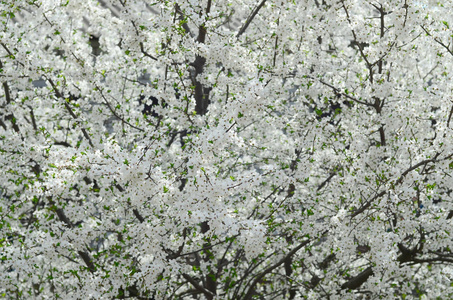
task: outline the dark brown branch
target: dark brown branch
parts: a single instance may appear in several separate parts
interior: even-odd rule
[[[327,256],[327,257],[323,259],[323,261],[318,264],[318,267],[322,270],[323,270],[327,269],[329,265],[336,257],[335,253],[333,253]]]
[[[9,114],[10,115],[5,116],[5,120],[10,120],[14,131],[19,134],[20,130],[16,122],[16,118],[15,118],[13,113]],[[11,101],[10,89],[8,84],[6,81],[2,83],[2,84],[4,91],[7,104],[10,104],[12,100]],[[0,68],[3,68],[3,65],[1,61],[0,62]],[[2,122],[3,123],[2,126],[3,127],[6,129],[6,125]]]
[[[369,61],[363,50],[364,50],[364,46],[360,43],[359,44],[358,39],[356,33],[354,29],[351,29],[352,35],[353,33],[354,40],[357,44],[360,54],[362,58],[365,62],[369,70],[370,78],[370,82],[373,83],[373,76],[372,65]],[[341,1],[342,5],[347,17],[348,23],[352,25],[348,9],[347,9],[345,4],[344,1]]]
[[[193,65],[196,71],[194,75],[193,80],[195,84],[195,93],[194,97],[196,101],[195,111],[199,115],[205,115],[207,112],[207,108],[210,102],[209,95],[211,88],[204,88],[200,81],[196,77],[203,72],[203,69],[206,62],[205,58],[197,55],[196,59]]]
[[[67,217],[64,212],[63,209],[59,208],[57,208],[56,211],[58,218],[64,223],[65,223],[67,227],[72,228],[73,228],[73,225]]]
[[[204,22],[201,26],[200,24],[199,31],[197,41],[200,43],[205,43],[205,40],[207,31],[205,25],[205,23]],[[211,4],[212,0],[208,0],[206,11],[206,17],[207,19],[209,12],[210,14]]]
[[[90,256],[87,252],[83,251],[76,251],[85,263],[89,270],[93,273],[97,270]],[[55,211],[59,219],[69,228],[73,228],[73,226],[72,222],[68,219],[64,212],[62,208],[57,208]],[[55,206],[55,202],[53,200],[49,198],[49,204],[53,206]]]
[[[36,121],[33,109],[33,107],[30,107],[30,114],[32,125],[34,130],[36,131],[38,130]]]
[[[2,46],[7,52],[10,57],[14,57],[14,55],[8,48],[4,43],[0,43],[1,46],[2,44]],[[21,65],[21,66],[25,67],[25,66],[22,62],[18,61],[15,61]],[[13,49],[16,51],[17,53],[17,49]],[[25,78],[23,77],[21,76],[21,78]]]
[[[385,146],[386,144],[385,132],[383,127],[382,125],[379,129],[380,139],[381,143],[380,144],[381,146]]]
[[[208,250],[220,244],[227,242],[227,239],[226,239],[214,244],[210,244],[210,245],[197,250],[185,253],[182,253],[178,256],[180,257],[187,256],[191,255],[196,254],[199,252]],[[232,237],[230,237],[230,239],[238,237],[241,234],[237,234]]]
[[[3,127],[4,130],[7,130],[7,126],[6,125],[3,121],[3,120],[0,119],[0,126]]]
[[[11,103],[11,98],[8,84],[6,81],[2,83],[5,94],[5,98],[8,105],[9,104]],[[3,65],[0,59],[0,68],[3,68]]]
[[[156,58],[148,53],[144,48],[144,45],[142,41],[140,41],[139,44],[141,53],[145,55],[147,57],[151,58],[153,60],[157,61],[157,58]],[[132,24],[135,30],[137,37],[139,37],[139,31],[134,21],[131,21]],[[124,8],[124,5],[125,4],[121,3],[123,6]]]
[[[140,222],[141,223],[143,223],[145,220],[140,214],[137,209],[133,209],[133,212],[135,216]]]
[[[212,4],[212,0],[208,0],[207,6],[206,9],[206,15],[207,17],[210,12]]]
[[[56,141],[55,140],[54,145],[57,145],[67,147],[72,147],[68,142],[64,141]]]
[[[311,242],[311,240],[308,240],[303,242],[296,247],[276,263],[272,265],[260,273],[250,285],[246,294],[243,298],[244,300],[248,300],[252,299],[253,293],[254,295],[255,286],[268,274],[281,265],[285,263],[289,257],[293,256],[297,251]]]
[[[328,178],[324,181],[318,186],[317,191],[321,190],[336,174],[337,173],[331,173]]]
[[[441,253],[443,252],[429,250],[428,253],[438,255],[436,256],[445,257],[453,257],[453,253]]]
[[[331,88],[335,93],[343,96],[355,102],[366,106],[373,107],[374,107],[374,104],[362,101],[355,98],[345,93],[340,91],[339,89],[332,85],[320,79],[316,79],[308,75],[306,77],[314,80],[318,80],[321,83]]]
[[[241,294],[244,294],[245,290],[245,289],[248,285],[248,282],[252,281],[254,277],[260,274],[261,273],[257,272],[257,275],[251,275],[259,266],[263,264],[270,259],[273,255],[274,254],[269,254],[268,256],[259,258],[257,256],[252,262],[242,273],[243,274],[240,279],[235,281],[232,285],[236,285],[237,286],[234,293],[232,297],[234,299],[238,298],[238,294],[241,287],[244,287],[244,292]],[[237,266],[237,262],[239,261],[246,260],[245,255],[245,251],[242,249],[243,252],[238,252],[235,258],[234,259],[234,265]],[[249,281],[245,280],[250,277],[251,277]],[[247,282],[244,285],[243,282]],[[263,281],[260,282],[264,282],[264,279]]]
[[[402,254],[398,256],[397,260],[401,263],[403,263],[413,261],[415,260],[415,257],[417,252],[417,248],[415,246],[413,249],[409,249],[402,244],[403,243],[398,243],[397,246],[401,253]]]
[[[447,123],[447,127],[448,129],[453,113],[453,106],[452,105],[448,118]]]
[[[437,162],[437,156],[440,154],[436,154],[435,158],[422,161],[413,166],[409,168],[401,174],[400,178],[396,181],[395,185],[401,184],[403,180],[404,177],[410,172],[414,170],[431,162]],[[371,203],[378,198],[381,197],[387,193],[387,191],[381,191],[380,193],[375,196],[365,204],[359,209],[354,212],[354,213],[349,216],[353,218],[361,213],[370,207]],[[451,155],[443,159],[448,159]]]
[[[144,130],[140,128],[133,125],[127,121],[122,117],[117,114],[111,106],[102,92],[102,90],[97,84],[96,86],[97,90],[98,90],[102,97],[106,105],[109,109],[112,114],[118,119],[122,122],[139,131],[143,132]]]
[[[78,252],[79,256],[80,256],[87,266],[90,271],[90,272],[94,273],[96,270],[96,268],[89,255],[87,252],[79,251]]]
[[[2,46],[8,54],[10,56],[15,56],[13,54],[4,43],[1,43]]]
[[[273,63],[273,67],[275,67],[277,55],[278,43],[278,36],[276,36],[274,48]]]
[[[451,49],[450,51],[449,45],[446,45],[436,37],[435,39],[434,37],[434,41],[436,42],[444,48],[449,52],[449,54],[453,55],[453,51]],[[424,26],[421,26],[421,27],[425,32],[427,35],[432,36],[427,30]]]
[[[408,265],[418,264],[423,263],[444,263],[448,262],[449,263],[453,263],[453,259],[443,258],[431,258],[429,259],[414,259],[413,262],[409,263]]]
[[[373,268],[369,267],[363,271],[356,276],[352,278],[341,286],[342,289],[355,289],[359,288],[362,284],[368,280],[368,278],[374,274],[372,269]]]
[[[148,52],[144,50],[144,47],[143,42],[140,42],[139,45],[140,45],[140,49],[142,53],[143,54],[147,57],[151,58],[153,60],[157,61],[157,58],[156,58],[148,53]]]
[[[353,218],[361,213],[366,210],[370,206],[373,201],[380,197],[381,197],[387,193],[387,191],[383,191],[381,192],[375,196],[370,200],[359,209],[354,212],[354,213],[349,216],[352,218]]]
[[[186,18],[184,14],[180,8],[181,7],[177,4],[176,3],[175,8],[176,12],[180,15],[179,20],[182,21]],[[183,22],[182,26],[185,31],[192,36],[192,32],[191,32],[189,27],[186,22]]]
[[[230,243],[229,243],[224,252],[221,259],[219,261],[216,274],[215,276],[217,279],[223,270],[224,266],[228,265],[229,263],[230,262],[226,259],[226,255],[229,253],[229,250],[233,244],[235,240],[236,239],[231,239]],[[228,281],[225,282],[224,290],[226,290],[226,289],[228,285],[227,283]]]
[[[192,76],[192,82],[195,87],[194,96],[196,103],[195,108],[195,112],[199,115],[205,115],[207,112],[207,108],[210,103],[209,94],[212,88],[205,88],[197,78],[197,76],[203,73],[203,70],[206,63],[206,58],[199,55],[196,55],[195,61],[189,65],[195,68],[195,72]],[[200,43],[205,43],[207,31],[204,23],[199,26],[199,31],[197,41]],[[211,7],[211,0],[208,0],[206,11],[206,15],[208,15],[210,11]]]
[[[293,263],[293,258],[293,256],[286,257],[284,264],[285,275],[286,277],[287,283],[289,287],[287,290],[289,294],[288,300],[292,300],[295,298],[296,294],[296,290],[292,285],[291,287],[292,283],[291,277],[293,273],[292,265]],[[288,244],[292,244],[293,241],[291,236],[286,238]]]
[[[20,130],[16,122],[16,120],[13,114],[10,114],[5,117],[5,120],[7,120],[11,121],[12,126],[14,131],[17,133],[21,132],[20,131]]]
[[[406,25],[408,14],[408,9],[409,5],[407,4],[407,0],[405,0],[403,7],[405,9],[405,13],[403,25],[403,28],[407,26]]]
[[[380,14],[380,38],[381,40],[384,36],[385,32],[385,16],[386,14],[382,6],[382,4],[381,3],[379,9],[378,7],[374,5],[378,10]],[[383,60],[381,57],[378,61],[378,73],[381,74],[382,72],[383,64]]]
[[[69,113],[74,119],[77,119],[77,115],[74,113],[69,105],[66,101],[64,97],[57,88],[52,79],[48,78],[47,79],[52,86],[57,97],[64,100],[64,105],[66,109]],[[91,139],[88,134],[88,133],[85,128],[82,127],[81,130],[84,136],[87,140],[90,146],[94,148],[94,144],[92,143]]]
[[[405,176],[410,172],[418,168],[431,162],[437,162],[437,160],[435,157],[434,159],[430,159],[424,160],[416,164],[408,169],[402,173],[400,178],[397,180],[396,184],[400,184]],[[437,158],[437,155],[436,156]]]
[[[207,299],[213,299],[214,295],[210,292],[197,283],[192,277],[186,274],[182,274],[183,277],[197,289],[197,290],[205,295]]]
[[[264,5],[266,1],[267,0],[262,0],[262,2],[256,7],[252,13],[247,19],[246,21],[240,29],[236,36],[236,38],[238,38],[244,33],[259,11]]]

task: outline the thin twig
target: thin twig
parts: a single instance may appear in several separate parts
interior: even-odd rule
[[[57,88],[53,81],[49,78],[46,75],[46,78],[52,86],[57,97],[61,99],[63,99],[65,108],[66,108],[70,115],[75,119],[77,119],[78,118],[69,105],[66,101],[64,97]],[[85,128],[82,127],[81,130],[84,136],[88,141],[89,145],[94,148],[94,144],[93,144],[89,135]]]

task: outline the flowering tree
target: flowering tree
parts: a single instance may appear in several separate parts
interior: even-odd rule
[[[378,1],[201,0],[197,1],[59,0],[8,0],[0,3],[0,96],[0,192],[0,296],[10,299],[364,299],[452,298],[453,260],[451,229],[453,213],[452,73],[453,51],[451,1],[425,4],[412,0]]]

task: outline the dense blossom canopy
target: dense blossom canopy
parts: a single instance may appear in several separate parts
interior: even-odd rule
[[[453,209],[453,121],[452,72],[453,64],[452,1],[372,0],[149,0],[7,0],[0,3],[0,298],[12,299],[380,299],[453,299],[452,237]]]

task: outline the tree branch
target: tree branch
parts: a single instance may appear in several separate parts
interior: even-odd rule
[[[12,113],[4,117],[6,120],[10,120],[14,131],[19,134],[20,130],[16,122],[16,118],[15,118],[13,113]],[[12,100],[11,101],[10,89],[8,84],[6,80],[5,82],[2,83],[3,89],[4,89],[5,97],[7,104],[10,104]],[[0,59],[0,68],[3,68],[3,65]],[[6,126],[3,126],[5,124],[2,122],[3,123],[2,127],[4,127],[6,130]]]
[[[288,253],[285,257],[281,259],[276,263],[272,265],[259,274],[255,279],[250,285],[246,294],[243,298],[244,300],[248,300],[252,299],[255,287],[265,276],[281,265],[284,264],[287,259],[293,255],[299,250],[311,242],[311,240],[308,240],[303,242],[296,247]]]
[[[262,1],[255,9],[252,13],[247,19],[246,21],[240,29],[236,36],[236,38],[238,38],[244,33],[259,11],[264,5],[266,1],[267,0],[262,0]]]
[[[97,270],[90,256],[87,252],[83,251],[76,251],[85,263],[89,270],[93,273]],[[72,223],[67,217],[64,212],[62,208],[56,208],[55,212],[60,220],[61,221],[69,228],[73,228],[73,224]],[[50,205],[55,206],[55,202],[50,198],[49,199],[49,203]]]
[[[321,83],[329,87],[334,90],[335,93],[343,96],[355,102],[366,106],[373,107],[374,107],[374,104],[359,100],[339,90],[339,89],[332,85],[320,79],[317,79],[311,76],[307,75],[306,76],[306,77],[314,80],[318,80]]]
[[[352,278],[348,281],[344,283],[341,287],[343,289],[356,289],[360,287],[363,283],[367,281],[369,277],[373,275],[374,273],[371,267],[369,267],[363,271],[356,276]]]
[[[138,127],[133,125],[127,121],[122,117],[117,114],[111,106],[102,92],[102,89],[97,85],[95,85],[97,89],[101,95],[106,105],[109,109],[112,114],[122,122],[139,131],[144,132],[144,130]]]
[[[204,294],[207,298],[207,299],[211,299],[216,295],[214,295],[210,292],[197,283],[192,277],[184,273],[181,275],[189,282],[199,291]]]
[[[438,162],[437,158],[438,154],[432,159],[424,160],[409,168],[405,171],[404,171],[396,182],[395,185],[401,184],[403,180],[404,177],[410,172],[428,163],[433,162]],[[354,213],[349,216],[353,218],[361,213],[366,210],[370,206],[373,201],[380,197],[381,197],[387,193],[386,189],[375,196],[359,209],[354,212]],[[447,159],[449,157],[447,157],[443,159]]]
[[[64,105],[66,109],[74,120],[78,118],[76,114],[74,113],[69,105],[66,101],[64,97],[57,88],[53,81],[50,78],[46,77],[46,78],[52,86],[57,97],[63,100],[64,101]],[[88,134],[88,133],[85,128],[82,127],[81,130],[84,136],[87,140],[90,146],[94,148],[94,144],[92,143],[91,139]]]

